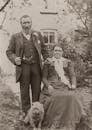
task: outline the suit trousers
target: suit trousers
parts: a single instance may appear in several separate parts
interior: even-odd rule
[[[31,105],[30,102],[30,86],[31,84],[32,98],[32,102],[38,101],[39,99],[41,87],[41,72],[40,65],[36,63],[28,64],[24,63],[23,62],[21,66],[22,68],[22,73],[20,79],[20,92],[21,96],[22,108],[23,112],[27,113],[27,112]]]

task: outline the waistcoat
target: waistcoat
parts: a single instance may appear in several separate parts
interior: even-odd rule
[[[39,56],[37,51],[33,42],[32,37],[28,40],[29,39],[26,39],[23,35],[23,44],[24,48],[23,57],[27,58],[31,58],[30,59],[29,63],[39,63]]]

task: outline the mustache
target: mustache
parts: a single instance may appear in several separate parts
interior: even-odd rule
[[[30,29],[30,27],[25,27],[25,29]]]

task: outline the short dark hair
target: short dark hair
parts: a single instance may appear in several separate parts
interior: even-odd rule
[[[21,23],[23,18],[28,18],[29,16],[30,20],[32,18],[28,15],[22,15],[24,16],[20,17],[20,23]]]

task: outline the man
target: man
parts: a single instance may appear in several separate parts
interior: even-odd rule
[[[30,98],[29,87],[31,84],[32,96],[32,101],[34,102],[39,100],[40,91],[41,79],[41,67],[42,69],[41,53],[42,49],[43,41],[42,37],[40,33],[32,30],[32,20],[29,15],[25,15],[20,18],[20,22],[22,29],[23,30],[19,33],[15,33],[17,34],[12,35],[8,48],[6,52],[7,55],[9,60],[15,65],[16,65],[16,82],[19,82],[20,84],[20,89],[22,105],[22,109],[25,115],[30,107]]]

